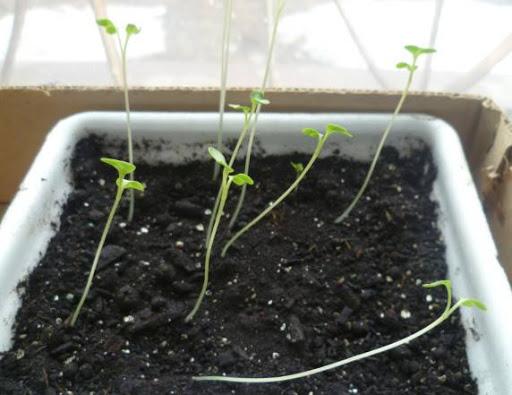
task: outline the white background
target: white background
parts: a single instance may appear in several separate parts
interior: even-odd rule
[[[501,0],[339,0],[345,16],[344,21],[333,0],[288,0],[279,31],[270,86],[283,87],[374,89],[402,89],[406,73],[393,67],[399,61],[408,61],[409,57],[403,48],[404,44],[429,45],[433,32],[437,31],[435,47],[439,52],[432,57],[431,71],[422,61],[413,89],[473,93],[490,96],[507,110],[512,110],[512,55],[512,1]],[[132,21],[143,29],[129,45],[129,84],[133,86],[218,86],[220,78],[220,50],[224,0],[0,0],[0,83],[4,85],[115,85],[116,61],[108,63],[104,45],[95,22],[94,5],[98,11],[104,6],[108,17],[122,26]],[[274,0],[233,0],[234,4],[228,86],[258,86],[261,82],[269,36],[268,16]],[[376,70],[373,75],[361,53],[362,47]],[[438,9],[438,30],[434,26]]]

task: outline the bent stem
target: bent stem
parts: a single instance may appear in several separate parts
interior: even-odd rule
[[[226,96],[226,88],[228,69],[231,25],[232,5],[232,0],[225,0],[224,4],[225,8],[222,37],[221,52],[221,72],[220,81],[221,85],[219,103],[219,122],[217,136],[217,143],[216,148],[220,151],[222,151],[223,137],[223,126]],[[214,169],[213,180],[216,180],[219,174],[220,166],[217,162],[214,162]]]
[[[345,128],[329,123],[324,134],[319,133],[317,130],[309,128],[304,129],[303,132],[306,136],[317,139],[317,145],[310,159],[304,168],[297,176],[293,183],[273,202],[268,205],[266,209],[236,233],[226,244],[221,252],[221,256],[224,257],[230,247],[234,242],[275,208],[291,193],[296,189],[299,184],[309,171],[320,154],[324,145],[328,138],[333,133],[338,133],[347,136],[352,136]]]
[[[268,55],[267,57],[264,75],[260,91],[263,95],[266,89],[271,67],[278,27],[285,6],[286,0],[279,0],[277,5],[271,37],[269,44]],[[249,175],[250,163],[258,119],[261,109],[261,104],[258,104],[256,108],[254,119],[249,137],[246,154],[244,168],[244,173]],[[231,230],[235,224],[244,202],[246,191],[246,184],[241,189],[236,206],[227,229]]]
[[[293,374],[283,376],[258,378],[244,377],[214,376],[196,376],[191,378],[196,381],[218,381],[240,383],[271,383],[288,381],[296,379],[303,378],[337,368],[390,350],[409,343],[425,334],[440,325],[452,315],[456,310],[462,306],[471,307],[476,307],[482,310],[486,310],[485,305],[479,301],[474,299],[462,299],[452,306],[451,291],[451,284],[449,280],[442,280],[429,284],[425,284],[424,287],[429,288],[440,286],[445,286],[448,295],[446,307],[440,317],[430,324],[422,329],[404,338],[392,343],[367,352],[363,353],[317,368]]]
[[[220,201],[216,213],[211,234],[207,242],[207,247],[204,264],[204,274],[202,287],[200,293],[192,310],[185,319],[185,323],[191,321],[199,309],[208,287],[210,262],[213,245],[225,204],[227,199],[229,188],[231,184],[231,179],[228,179],[228,169],[224,168],[222,173],[222,177],[220,195]]]
[[[417,60],[420,55],[436,52],[432,49],[428,48],[421,48],[413,46],[406,46],[407,50],[412,53],[413,57],[412,64],[399,63],[396,68],[406,68],[409,72],[406,84],[399,101],[385,130],[381,138],[374,156],[364,180],[356,195],[350,204],[339,217],[336,218],[334,222],[339,223],[346,219],[362,197],[367,188],[376,166],[378,160],[387,138],[409,92],[410,87],[412,83],[414,73],[417,69]]]

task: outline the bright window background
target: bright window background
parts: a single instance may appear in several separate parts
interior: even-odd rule
[[[301,88],[402,89],[405,73],[393,67],[399,61],[410,59],[402,48],[405,43],[428,46],[435,35],[438,53],[434,55],[430,66],[423,61],[417,74],[414,89],[483,94],[491,97],[508,110],[512,109],[512,19],[512,1],[501,0],[339,0],[344,17],[340,13],[333,0],[288,0],[279,31],[270,86]],[[129,83],[133,86],[219,86],[219,58],[224,2],[220,0],[0,0],[0,67],[0,83],[5,86],[32,85],[115,85],[116,61],[115,56],[108,62],[104,43],[95,24],[95,12],[104,12],[119,25],[132,22],[142,27],[142,32],[131,41],[129,51]],[[228,86],[258,86],[261,82],[269,36],[268,16],[275,0],[234,0]]]

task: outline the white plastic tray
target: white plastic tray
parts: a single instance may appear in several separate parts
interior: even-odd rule
[[[512,293],[504,272],[497,260],[497,253],[456,133],[448,124],[432,117],[412,114],[399,116],[388,141],[405,154],[421,139],[431,147],[438,172],[433,194],[440,206],[439,224],[447,245],[447,263],[456,296],[476,297],[488,305],[489,310],[486,314],[473,309],[461,309],[463,323],[467,333],[466,342],[471,372],[477,379],[480,394],[504,395],[512,393]],[[4,217],[0,227],[0,351],[10,348],[14,318],[20,302],[16,286],[37,264],[54,232],[51,222],[58,224],[62,205],[71,189],[69,162],[75,143],[91,132],[107,133],[115,137],[125,138],[125,113],[97,112],[79,114],[60,121],[50,133]],[[324,149],[324,157],[337,148],[344,155],[359,159],[369,159],[389,118],[388,114],[296,114],[275,113],[261,115],[258,128],[259,145],[270,155],[295,151],[312,152],[314,142],[302,136],[300,132],[303,127],[315,127],[322,130],[327,123],[341,123],[355,134],[353,139],[331,139]],[[142,159],[148,162],[164,161],[179,162],[197,157],[206,159],[204,144],[214,142],[219,115],[213,113],[132,113],[135,139],[157,140],[165,149],[142,152]],[[225,118],[225,136],[234,137],[239,133],[242,122],[241,114],[229,114]]]

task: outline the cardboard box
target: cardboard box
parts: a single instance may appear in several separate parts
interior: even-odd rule
[[[403,112],[415,112],[429,114],[443,119],[452,125],[459,133],[499,251],[499,258],[512,280],[512,243],[508,242],[512,234],[512,147],[512,128],[505,114],[489,98],[457,94],[411,93],[405,103]],[[10,201],[47,133],[59,119],[78,112],[98,110],[124,110],[122,92],[111,88],[8,88],[0,89],[0,135],[2,139],[0,146],[0,209]],[[391,112],[399,99],[399,92],[390,92],[323,90],[275,89],[267,92],[272,104],[267,111],[283,112]],[[217,89],[175,88],[133,88],[130,92],[132,111],[217,111],[219,94]],[[227,96],[227,103],[244,103],[248,101],[249,89],[231,89]]]

